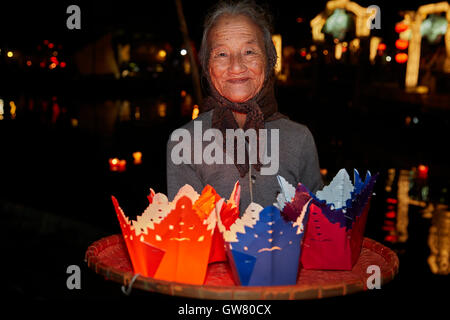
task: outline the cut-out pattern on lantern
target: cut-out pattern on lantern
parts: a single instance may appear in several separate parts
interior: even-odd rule
[[[145,276],[163,280],[194,284],[203,284],[207,268],[213,234],[216,224],[215,206],[220,198],[211,186],[206,186],[200,195],[189,185],[185,185],[179,191],[172,202],[169,202],[166,196],[160,193],[156,193],[151,189],[148,198],[150,203],[142,215],[137,217],[136,221],[130,221],[120,207],[116,198],[112,197],[113,202],[133,266],[134,272]]]
[[[300,254],[300,246],[303,233],[297,222],[290,221],[283,216],[278,208],[274,206],[263,207],[255,203],[251,203],[240,218],[236,218],[231,225],[225,226],[224,221],[230,217],[225,212],[230,209],[222,198],[217,204],[218,220],[218,227],[224,237],[227,254],[236,284],[247,286],[296,285],[298,273],[298,266]],[[306,215],[301,217],[306,220]]]
[[[302,266],[306,269],[335,270],[351,270],[359,257],[362,245],[363,238],[372,192],[377,176],[372,176],[368,171],[364,183],[355,169],[354,174],[354,186],[351,182],[345,169],[341,169],[329,185],[325,187],[314,195],[301,182],[297,186],[295,196],[292,202],[286,204],[283,209],[283,213],[291,219],[306,213],[309,217],[306,227],[301,256]]]

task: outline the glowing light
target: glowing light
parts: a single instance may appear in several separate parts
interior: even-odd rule
[[[199,113],[199,109],[198,105],[194,105],[194,107],[192,115],[192,119],[196,119],[197,118]]]
[[[184,90],[182,90],[180,94],[182,98],[183,96],[183,98],[186,97],[187,92]]]
[[[183,57],[184,56],[187,54],[187,50],[185,49],[181,49],[180,53]]]
[[[337,43],[335,47],[335,58],[336,60],[340,60],[342,56],[342,48],[343,48],[341,43]]]
[[[360,46],[360,39],[358,38],[353,39],[350,43],[350,50],[353,52],[355,52],[359,50]]]
[[[162,103],[158,104],[158,114],[160,117],[164,117],[166,116],[167,104],[165,103]]]
[[[411,124],[411,120],[412,120],[410,116],[406,116],[408,117],[405,117],[405,125],[408,126]]]
[[[126,160],[120,160],[119,163],[119,171],[125,171],[126,167]]]
[[[306,56],[306,60],[309,60],[307,61],[311,60],[311,56],[312,58],[311,54],[308,53]]]
[[[386,202],[392,204],[397,204],[398,202],[398,200],[393,198],[388,198],[387,197]]]
[[[378,12],[379,8],[375,7],[362,7],[355,2],[347,0],[340,0],[338,1],[328,1],[326,4],[326,10],[318,14],[315,18],[311,20],[310,24],[314,41],[325,41],[325,35],[323,32],[329,33],[324,29],[325,24],[329,25],[338,36],[333,36],[338,39],[341,35],[345,36],[345,34],[352,21],[354,21],[356,38],[369,37],[372,27],[374,26],[373,21],[375,19],[375,27],[379,18]],[[331,16],[328,14],[334,12]]]
[[[302,23],[304,21],[303,18],[299,17],[296,19],[297,24],[298,23]]]
[[[392,58],[390,57],[392,56],[386,56],[386,58],[385,58],[387,62],[390,62]]]
[[[52,49],[54,46],[54,44],[53,43],[49,43],[48,46],[48,48]]]
[[[12,56],[13,58],[13,52],[12,51],[8,51],[7,53],[7,57],[11,58]]]
[[[4,116],[4,100],[2,99],[0,99],[0,120],[3,120]]]
[[[385,236],[385,237],[384,241],[394,243],[398,241],[398,236],[394,235],[389,235]]]
[[[346,33],[350,26],[350,17],[344,9],[338,8],[329,16],[325,23],[324,28],[324,32],[332,35],[335,39],[342,40],[344,39]]]
[[[382,54],[384,49],[386,49],[385,44],[383,47],[381,41],[382,40],[380,37],[376,37],[374,36],[370,38],[369,53],[369,59],[372,64],[376,63],[375,62],[375,59],[378,53],[378,55],[381,55]]]
[[[429,88],[427,86],[423,86],[423,85],[421,86],[417,86],[415,92],[421,94],[427,94],[429,92]]]
[[[64,62],[60,62],[60,66],[61,68],[65,68],[66,67],[66,63]]]
[[[78,127],[78,119],[74,118],[72,118],[71,121],[72,128],[73,126],[74,128]]]
[[[40,66],[41,68],[45,68],[46,64],[43,60],[41,63],[40,61]]]
[[[118,172],[122,172],[126,170],[126,160],[120,160],[117,158],[110,158],[109,161],[110,171]]]
[[[448,58],[448,53],[450,49],[450,37],[448,37],[449,31],[445,31],[444,26],[446,30],[447,28],[449,16],[449,5],[447,1],[437,3],[424,5],[420,6],[416,12],[405,13],[405,21],[408,21],[411,29],[411,35],[408,52],[409,56],[406,70],[405,83],[406,92],[414,92],[418,83],[419,75],[422,37],[427,38],[429,42],[439,41],[444,33],[446,33],[445,40],[445,45]],[[444,63],[443,68],[445,72],[449,72],[450,68],[448,63]],[[440,15],[443,13],[447,13],[445,18]]]
[[[399,33],[406,31],[409,27],[408,25],[402,22],[400,22],[395,25],[395,30],[398,34]]]
[[[428,173],[429,167],[425,165],[422,165],[422,164],[418,166],[418,177],[422,179],[426,179],[428,177]]]
[[[47,40],[45,40],[43,41],[44,45],[48,45],[49,43],[49,41]]]
[[[397,54],[396,54],[395,58],[396,62],[402,64],[407,62],[408,58],[408,54],[404,53],[399,53]]]
[[[397,39],[395,43],[396,48],[402,50],[403,50],[407,48],[408,48],[409,42],[408,40],[401,39]]]
[[[50,70],[51,69],[54,69],[56,67],[56,63],[53,63],[49,65]]]
[[[391,219],[395,218],[396,216],[396,212],[394,211],[388,211],[387,213],[386,211],[385,217]]]
[[[440,40],[441,36],[445,34],[447,30],[448,23],[446,18],[436,14],[431,14],[427,19],[423,21],[420,27],[420,32],[423,37],[427,38],[430,43],[435,43]]]
[[[386,50],[386,44],[384,43],[380,43],[378,46],[378,50],[382,51]]]
[[[160,60],[164,60],[166,57],[167,56],[167,52],[164,50],[159,50],[157,54],[157,56]]]
[[[137,165],[142,164],[142,152],[138,151],[132,154],[134,160],[134,164]]]
[[[324,49],[326,50],[323,50],[323,54],[326,55],[328,55],[328,50]]]
[[[14,101],[10,101],[10,110],[11,118],[14,119],[15,119],[16,115],[16,110],[17,108]]]
[[[58,64],[58,62],[57,58],[53,56],[53,57],[50,58],[50,61],[53,63]]]
[[[135,110],[135,111],[134,115],[136,120],[140,120],[141,116],[140,109],[141,108],[137,106]]]
[[[28,59],[26,63],[27,65],[28,66],[30,67],[32,64],[33,63],[29,60]]]

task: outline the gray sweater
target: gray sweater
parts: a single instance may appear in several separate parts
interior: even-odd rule
[[[299,181],[314,193],[323,187],[317,152],[312,134],[306,126],[287,119],[280,119],[264,123],[269,133],[267,140],[269,142],[267,151],[269,155],[271,150],[270,143],[270,129],[279,129],[279,169],[277,173],[272,175],[263,175],[251,166],[251,170],[244,177],[240,177],[239,172],[234,164],[207,164],[203,162],[195,165],[192,154],[190,164],[175,164],[171,159],[172,150],[180,141],[171,141],[172,133],[167,144],[167,193],[169,200],[172,200],[180,188],[186,184],[190,184],[199,194],[207,184],[211,185],[221,197],[228,199],[237,180],[239,180],[241,188],[240,212],[243,213],[252,200],[264,207],[271,205],[275,202],[280,189],[276,176],[280,175],[295,187]],[[194,122],[201,121],[203,132],[211,127],[212,110],[201,114],[194,120],[181,127],[188,130],[193,140],[194,134]],[[202,150],[213,142],[207,141],[202,143]],[[194,153],[194,141],[191,141],[191,154]]]

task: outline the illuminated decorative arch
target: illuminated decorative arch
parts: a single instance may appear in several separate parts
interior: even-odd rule
[[[368,37],[370,34],[370,28],[371,22],[377,14],[377,10],[375,6],[366,8],[361,6],[354,2],[347,0],[333,0],[327,2],[325,10],[321,13],[316,16],[310,23],[312,31],[313,40],[318,41],[324,41],[325,35],[322,31],[323,26],[324,26],[327,19],[334,10],[339,9],[344,9],[354,14],[356,18],[355,21],[355,29],[356,37]]]
[[[412,11],[405,12],[405,23],[408,23],[411,30],[411,37],[408,52],[408,58],[405,81],[405,86],[407,91],[414,91],[417,86],[419,73],[420,62],[421,44],[422,36],[420,30],[423,21],[431,14],[442,13],[446,13],[446,18],[448,22],[447,29],[445,35],[446,57],[444,64],[444,72],[450,73],[450,7],[448,2],[442,2],[438,3],[430,4],[420,6],[416,12]]]

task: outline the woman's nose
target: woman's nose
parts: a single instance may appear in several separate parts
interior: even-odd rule
[[[231,73],[241,73],[245,71],[246,71],[247,68],[243,59],[241,55],[239,54],[233,54],[231,57],[230,65],[230,69],[229,67]]]

